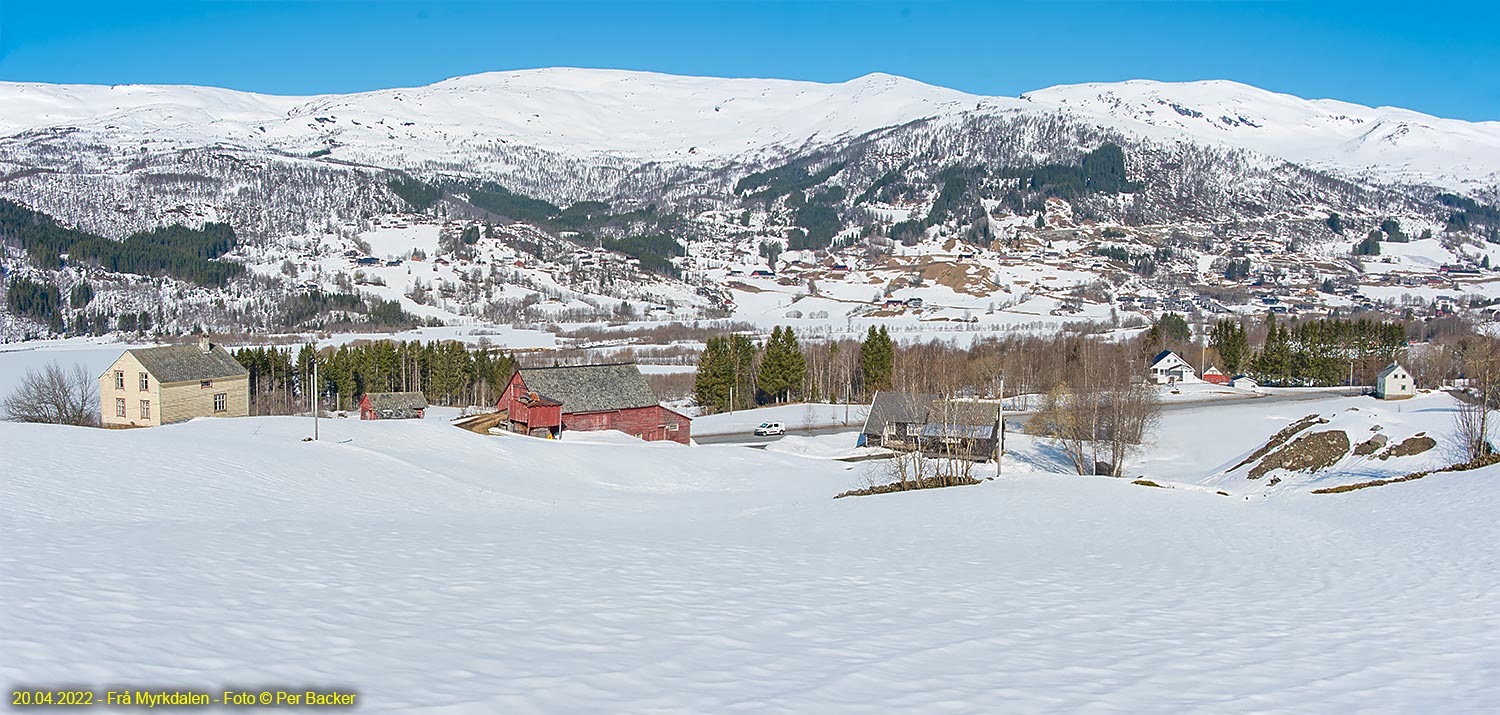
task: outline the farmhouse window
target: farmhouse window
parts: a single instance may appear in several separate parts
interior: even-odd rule
[[[139,391],[149,391],[149,374],[145,372],[141,372],[139,375]]]
[[[674,422],[667,425],[666,429],[670,432],[674,432],[679,430],[679,423]]]
[[[116,417],[126,417],[126,403],[124,398],[116,398]]]
[[[150,400],[140,400],[140,416],[142,420],[150,419],[151,413]]]
[[[210,378],[210,380],[204,380],[200,381],[200,389],[208,389],[213,386],[213,382]]]
[[[115,389],[122,390],[124,389],[124,371],[115,371],[114,378],[115,376]]]
[[[214,395],[214,412],[223,412],[227,410],[227,393],[218,393]]]

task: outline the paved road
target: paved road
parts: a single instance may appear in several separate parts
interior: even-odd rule
[[[1162,409],[1166,412],[1190,409],[1206,409],[1231,407],[1249,402],[1261,403],[1268,402],[1301,402],[1334,399],[1349,396],[1346,391],[1311,390],[1307,392],[1275,393],[1256,397],[1230,398],[1163,403]],[[762,437],[747,433],[701,435],[693,438],[700,445],[742,445],[760,448],[781,438],[777,436]],[[860,429],[860,424],[853,425],[807,429],[788,428],[788,434],[814,436],[856,431]],[[1006,431],[1024,433],[1026,420],[1033,412],[1013,412],[1006,415]]]
[[[781,438],[781,436],[758,436],[748,433],[735,433],[698,436],[694,436],[693,440],[701,445],[721,444],[735,444],[762,447]],[[856,432],[861,428],[862,423],[846,426],[840,426],[809,429],[788,428],[786,433],[804,436],[815,436],[848,432]]]

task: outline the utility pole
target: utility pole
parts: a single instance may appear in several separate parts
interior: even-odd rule
[[[313,441],[319,440],[319,402],[318,363],[317,352],[314,341],[313,361],[312,359],[313,374],[311,394],[313,416],[314,422],[314,432]]]
[[[1005,442],[1005,424],[1004,417],[1005,379],[1003,373],[999,377],[999,436],[996,453],[996,477],[1000,477],[1002,473],[1002,466]]]

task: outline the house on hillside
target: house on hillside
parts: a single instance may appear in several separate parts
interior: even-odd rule
[[[359,403],[360,419],[365,420],[394,419],[423,419],[428,405],[422,392],[383,392],[379,393],[367,393],[361,397]]]
[[[1230,382],[1230,377],[1214,366],[1209,366],[1204,372],[1201,379],[1205,382],[1221,385],[1228,385]]]
[[[101,425],[112,428],[156,426],[202,417],[243,417],[249,414],[248,371],[223,348],[204,337],[195,345],[169,346],[126,350],[99,378]]]
[[[615,429],[648,441],[670,440],[685,444],[690,442],[690,418],[662,405],[634,363],[521,368],[510,377],[498,403],[498,409],[507,415],[506,422],[513,432],[556,439],[566,430],[591,431]]]
[[[1376,397],[1380,399],[1403,399],[1413,397],[1416,393],[1414,379],[1406,369],[1394,362],[1376,375],[1374,390]]]
[[[875,396],[858,440],[857,445],[883,447],[900,451],[921,451],[927,454],[957,456],[983,460],[992,457],[998,448],[999,430],[999,407],[993,404],[944,400],[933,394],[878,391]]]
[[[1174,351],[1164,350],[1153,357],[1149,370],[1150,377],[1158,384],[1173,384],[1197,379],[1197,373],[1190,364]]]

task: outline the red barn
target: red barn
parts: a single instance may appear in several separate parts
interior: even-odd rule
[[[1223,385],[1230,385],[1230,378],[1215,367],[1211,366],[1202,374],[1202,379],[1206,382]]]
[[[511,377],[498,403],[498,409],[507,413],[512,432],[556,438],[565,430],[593,431],[615,429],[648,441],[670,440],[685,444],[690,441],[690,418],[659,404],[658,400],[634,363],[518,369]]]

